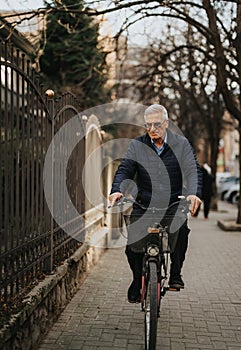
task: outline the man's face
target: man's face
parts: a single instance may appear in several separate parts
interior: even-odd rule
[[[150,114],[145,117],[145,121],[147,132],[151,139],[155,140],[160,139],[164,140],[166,134],[166,130],[168,127],[168,120],[163,120],[162,115],[160,114]]]

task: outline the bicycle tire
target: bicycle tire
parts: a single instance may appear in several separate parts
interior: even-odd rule
[[[144,312],[145,310],[145,320],[144,318],[145,326],[145,350],[155,350],[156,348],[157,325],[158,315],[158,299],[157,276],[157,267],[155,262],[149,262],[149,279],[147,283],[146,290],[145,307]]]

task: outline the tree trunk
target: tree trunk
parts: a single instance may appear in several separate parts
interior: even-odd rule
[[[241,178],[240,174],[241,166],[241,155],[240,157],[241,153],[241,122],[239,122],[239,180],[240,188],[239,192],[240,194],[241,186]],[[237,224],[241,224],[241,197],[239,194],[238,209],[238,213],[236,222]]]

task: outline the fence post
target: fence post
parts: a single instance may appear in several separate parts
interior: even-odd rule
[[[54,91],[49,89],[45,93],[45,94],[47,98],[47,104],[49,113],[51,120],[50,140],[51,146],[51,180],[50,178],[51,184],[51,199],[50,204],[51,202],[50,213],[50,235],[49,239],[48,246],[49,255],[46,261],[46,272],[51,273],[53,270],[54,248],[54,222],[52,214],[53,212],[53,207],[54,195],[53,191],[54,177],[53,179],[54,173],[54,151],[55,153],[54,145],[55,123],[55,118],[54,97]]]

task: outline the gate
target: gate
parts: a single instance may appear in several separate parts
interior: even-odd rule
[[[63,94],[59,100],[55,102],[52,95],[45,96],[38,76],[31,66],[30,62],[26,56],[8,43],[2,42],[0,46],[0,56],[1,78],[0,99],[1,103],[0,114],[1,131],[0,154],[0,187],[1,191],[0,212],[0,295],[2,303],[14,301],[15,297],[26,293],[46,273],[52,272],[56,266],[73,253],[81,243],[73,237],[68,235],[57,223],[52,216],[45,199],[44,192],[43,172],[46,153],[54,135],[72,118],[79,114],[80,129],[85,130],[87,121],[80,115],[80,107],[75,97],[70,93]],[[86,152],[86,141],[84,137],[75,147],[69,159],[67,169],[59,169],[60,173],[67,171],[66,184],[59,182],[59,186],[66,186],[72,203],[80,214],[84,214],[86,205],[82,178]],[[61,151],[64,158],[65,146],[69,139],[64,139],[61,145]],[[72,223],[78,230],[78,221]],[[98,129],[97,119],[93,121]]]

